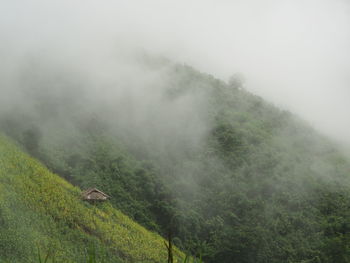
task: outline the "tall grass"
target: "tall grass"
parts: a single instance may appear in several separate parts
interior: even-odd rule
[[[7,247],[7,254],[0,253],[0,262],[12,256],[20,255],[12,262],[23,262],[23,258],[28,258],[27,262],[37,261],[41,263],[64,262],[93,262],[97,260],[101,262],[101,253],[96,254],[93,249],[89,248],[86,257],[81,253],[86,245],[93,242],[98,243],[98,247],[104,247],[110,256],[105,262],[123,262],[124,258],[128,262],[155,262],[162,263],[166,261],[168,255],[164,249],[164,239],[158,235],[147,230],[107,203],[97,206],[93,206],[82,201],[80,197],[80,190],[58,176],[52,173],[39,162],[24,153],[7,138],[0,135],[0,189],[4,189],[0,194],[0,205],[5,208],[4,212],[14,214],[11,218],[7,214],[2,216],[11,231],[7,231],[0,240],[0,244]],[[36,256],[28,250],[33,243],[40,243],[43,250],[47,245],[52,243],[55,250],[45,253],[39,249]],[[174,246],[173,250],[175,262],[182,262],[186,256]],[[9,196],[13,196],[12,200]]]
[[[56,263],[55,256],[55,254],[54,250],[50,248],[45,255],[42,254],[39,245],[37,248],[38,263]]]
[[[86,249],[85,263],[103,263],[107,262],[103,259],[105,258],[99,259],[98,259],[95,245],[91,245],[90,247]],[[55,256],[55,252],[53,249],[49,249],[44,255],[41,252],[39,246],[37,254],[38,258],[38,263],[56,263]],[[184,259],[183,263],[203,263],[201,255],[199,258],[193,257],[188,254],[187,254]],[[173,261],[170,256],[167,261],[173,263],[174,261]],[[169,244],[167,244],[167,250],[169,253]],[[171,250],[171,245],[170,248]]]

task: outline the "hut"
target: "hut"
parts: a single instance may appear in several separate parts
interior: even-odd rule
[[[83,200],[90,201],[104,201],[110,198],[110,196],[95,188],[90,188],[86,190],[81,193]]]

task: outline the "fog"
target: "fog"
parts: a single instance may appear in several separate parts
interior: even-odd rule
[[[14,90],[18,71],[25,64],[38,58],[45,60],[48,65],[50,60],[59,68],[75,74],[98,94],[102,94],[101,83],[112,83],[114,70],[118,68],[129,81],[131,72],[135,72],[134,62],[130,64],[130,58],[140,53],[166,57],[176,62],[188,64],[225,81],[234,73],[239,72],[245,76],[247,90],[260,95],[280,107],[294,112],[311,123],[314,127],[340,141],[350,143],[350,121],[348,117],[350,92],[349,86],[350,80],[350,2],[340,0],[280,1],[274,0],[218,1],[198,0],[176,1],[153,0],[149,1],[88,1],[74,0],[70,1],[18,0],[7,1],[0,0],[0,73],[2,82],[0,103],[5,107],[15,97],[18,91]],[[144,79],[151,80],[149,86],[154,86],[161,75],[139,74],[143,69],[137,68],[140,84]],[[146,94],[157,93],[157,87],[153,91],[147,90]],[[186,105],[191,105],[192,101],[187,99]],[[172,111],[184,107],[176,106]],[[155,97],[151,95],[150,104]],[[187,115],[185,111],[178,116]],[[203,126],[199,122],[196,127]]]

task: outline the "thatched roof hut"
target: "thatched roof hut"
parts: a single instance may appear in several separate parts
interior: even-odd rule
[[[81,193],[83,200],[92,201],[104,201],[111,197],[110,196],[104,193],[96,188],[90,188],[86,190]]]

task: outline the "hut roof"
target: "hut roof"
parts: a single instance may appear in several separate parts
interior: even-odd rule
[[[96,188],[89,188],[81,193],[82,196],[84,200],[105,200],[109,198],[110,198],[110,196],[101,191]]]

